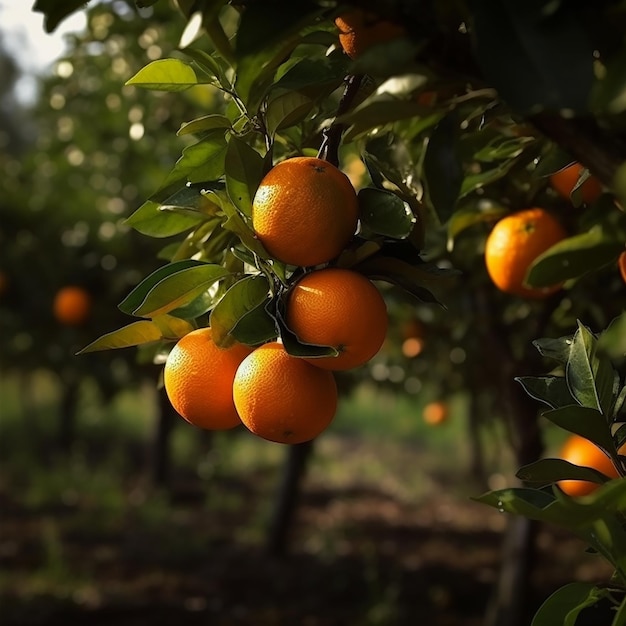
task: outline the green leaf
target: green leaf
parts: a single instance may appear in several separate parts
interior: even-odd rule
[[[325,346],[310,344],[302,342],[292,330],[287,325],[282,312],[279,308],[277,312],[277,320],[280,337],[286,350],[290,355],[299,357],[308,358],[338,356],[338,350],[331,346]]]
[[[443,274],[426,265],[420,266],[392,257],[376,255],[360,263],[354,268],[374,280],[381,280],[396,285],[423,302],[441,304],[435,295],[431,291],[443,286],[450,277]]]
[[[36,0],[31,11],[43,13],[45,17],[44,22],[44,28],[47,33],[52,33],[62,21],[77,10],[85,7],[89,0],[64,0],[62,3],[57,0]]]
[[[323,11],[317,3],[310,0],[301,0],[294,2],[287,0],[265,0],[263,3],[251,3],[242,14],[237,34],[236,47],[236,54],[239,59],[256,53],[277,42],[284,40],[300,31],[306,25],[313,22],[314,18]]]
[[[459,125],[455,114],[449,114],[440,121],[433,131],[428,142],[424,159],[424,174],[428,198],[442,223],[446,223],[453,213],[460,193],[463,180],[463,173],[462,164],[459,157]]]
[[[529,396],[546,404],[552,408],[557,408],[567,406],[574,404],[574,399],[571,394],[565,378],[558,376],[543,376],[541,377],[518,377],[514,379],[521,384],[526,392]]]
[[[223,223],[223,228],[235,233],[245,247],[255,254],[264,259],[270,259],[269,253],[265,249],[259,239],[257,239],[254,232],[233,204],[229,203],[224,203],[223,208],[224,212],[227,216],[227,220]]]
[[[580,582],[576,582],[568,584],[554,592],[541,606],[534,617],[531,626],[554,626],[559,623],[565,626],[574,626],[578,615],[584,608],[594,605],[598,600],[598,590],[592,583]]]
[[[230,83],[225,76],[225,68],[220,63],[220,59],[213,56],[203,50],[191,47],[186,47],[180,50],[185,55],[192,59],[196,67],[214,82],[216,81],[224,89],[231,89]],[[226,61],[221,62],[227,67]]]
[[[141,317],[153,317],[167,313],[190,303],[207,290],[218,281],[231,274],[220,265],[206,263],[196,267],[186,268],[169,275],[158,282],[149,290],[141,304],[133,311],[133,315]]]
[[[607,452],[613,448],[613,443],[611,433],[606,418],[597,410],[588,407],[572,405],[550,410],[543,413],[543,416],[556,425],[568,431],[579,435],[591,441]]]
[[[555,360],[562,365],[566,365],[569,358],[571,346],[573,338],[571,335],[558,338],[543,338],[535,340],[532,343],[542,356]]]
[[[189,122],[181,124],[181,127],[177,133],[179,136],[187,134],[197,134],[216,129],[231,129],[231,124],[229,119],[222,115],[216,114],[210,114],[195,119]]]
[[[165,187],[179,181],[198,183],[217,180],[224,174],[227,143],[224,133],[225,129],[221,128],[209,132],[202,140],[183,149],[182,155],[176,163],[173,169],[168,175],[162,186]]]
[[[231,331],[231,335],[239,342],[247,345],[254,346],[264,343],[270,340],[276,339],[278,333],[276,319],[268,312],[268,305],[272,302],[268,299],[242,317]]]
[[[278,89],[289,91],[298,91],[310,97],[320,96],[333,90],[341,84],[347,73],[347,64],[343,55],[333,55],[320,58],[314,58],[306,57],[298,59],[291,58],[292,64],[287,69],[286,64],[280,67],[286,70],[277,80],[274,87]]]
[[[590,92],[594,80],[593,61],[593,48],[584,26],[569,3],[547,3],[542,0],[505,0],[495,3],[490,0],[476,0],[472,5],[472,28],[477,59],[487,80],[516,112],[527,113],[541,109],[559,110],[568,109],[580,113],[587,111]]]
[[[503,178],[508,174],[516,163],[516,159],[511,159],[498,164],[496,167],[486,169],[474,174],[468,174],[463,180],[459,194],[459,198],[463,198],[467,196],[471,193]]]
[[[208,82],[199,80],[193,68],[189,64],[177,59],[161,59],[152,62],[140,70],[124,84],[145,88],[144,89],[175,92],[185,90],[195,85]]]
[[[211,203],[203,196],[199,187],[195,186],[186,186],[178,189],[160,202],[153,200],[148,200],[127,219],[125,223],[144,235],[159,238],[169,237],[186,231],[211,218],[211,214],[215,212],[215,205]]]
[[[257,308],[267,303],[269,295],[270,286],[267,278],[263,275],[255,275],[246,277],[233,284],[216,305],[211,313],[209,323],[212,329],[212,336],[216,344],[221,347],[226,347],[234,342],[234,338],[231,334],[240,321]]]
[[[373,188],[361,188],[358,193],[359,209],[359,215],[362,225],[375,233],[398,239],[406,238],[410,233],[415,222],[415,218],[408,204],[391,191]]]
[[[314,107],[315,103],[311,98],[297,91],[288,91],[279,94],[270,100],[267,106],[266,117],[266,125],[268,134],[272,137],[280,130],[293,126],[304,120]]]
[[[626,356],[626,310],[619,315],[619,316],[612,320],[608,327],[602,332],[598,340],[597,349],[611,358],[616,359]]]
[[[610,415],[613,402],[614,371],[610,362],[606,356],[597,352],[597,340],[589,330],[579,322],[570,350],[570,356],[566,368],[566,378],[570,391],[574,397],[582,406],[596,409],[606,416]]]
[[[213,267],[208,264],[197,260],[187,259],[168,264],[154,271],[135,287],[118,306],[121,311],[132,316],[138,308],[140,308],[153,288],[169,277],[190,269]]]
[[[595,271],[612,262],[623,248],[623,243],[607,235],[602,227],[598,225],[586,232],[563,240],[552,247],[537,258],[531,266],[526,277],[526,282],[530,285],[536,287],[542,287],[554,285],[569,279],[577,278],[589,272]]]
[[[543,486],[563,480],[579,480],[592,482],[598,484],[603,484],[611,479],[597,470],[590,467],[579,466],[562,459],[550,458],[546,458],[524,466],[517,471],[516,476],[523,481],[537,484]]]
[[[448,242],[453,241],[460,233],[476,224],[483,223],[492,223],[497,219],[507,214],[510,211],[505,207],[485,200],[483,201],[474,202],[469,206],[464,207],[455,211],[448,222],[447,228]]]
[[[83,354],[98,351],[131,347],[161,340],[163,336],[160,329],[154,322],[146,320],[142,320],[130,324],[124,327],[108,333],[102,336],[80,350],[77,354]]]
[[[154,317],[152,321],[160,329],[163,339],[177,340],[194,330],[194,326],[187,321],[167,314],[162,314]]]
[[[263,157],[247,143],[242,139],[232,136],[228,144],[225,161],[226,186],[230,200],[240,212],[249,217],[251,216],[252,201],[263,176],[263,168],[264,164]]]

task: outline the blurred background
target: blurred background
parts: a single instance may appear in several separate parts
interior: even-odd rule
[[[609,314],[593,306],[593,289],[619,293],[619,278],[607,272],[582,285],[589,296],[582,302],[572,296],[549,321],[538,307],[498,295],[487,283],[480,253],[484,229],[462,240],[454,256],[446,252],[444,234],[433,234],[428,253],[462,269],[465,281],[441,295],[448,309],[407,300],[389,289],[386,295],[392,322],[384,349],[369,365],[341,379],[342,401],[333,426],[312,446],[290,449],[254,438],[243,429],[211,435],[189,426],[170,409],[159,386],[160,369],[133,349],[74,356],[94,338],[129,322],[116,306],[139,280],[164,263],[158,255],[168,242],[135,234],[123,222],[157,187],[186,144],[175,134],[181,123],[215,110],[219,100],[208,85],[176,94],[139,91],[123,83],[149,61],[165,57],[175,48],[185,23],[165,2],[141,11],[125,0],[91,4],[52,36],[45,34],[38,14],[9,0],[0,3],[0,136],[0,356],[0,614],[3,624],[231,624],[374,625],[427,623],[446,625],[483,624],[499,580],[508,519],[470,499],[486,490],[511,485],[528,437],[554,451],[563,438],[540,421],[541,437],[535,431],[537,403],[527,403],[511,385],[512,376],[543,372],[529,344],[544,333],[566,334],[581,311],[599,331]],[[599,580],[611,573],[575,539],[546,527],[538,530],[534,566],[528,575],[530,611],[551,592],[569,580]]]

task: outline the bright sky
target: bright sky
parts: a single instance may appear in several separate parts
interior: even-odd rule
[[[82,31],[85,26],[85,12],[79,11],[62,22],[53,34],[47,34],[44,29],[43,24],[44,19],[43,14],[33,12],[31,8],[35,0],[0,0],[0,29],[4,46],[11,52],[22,69],[26,74],[17,85],[17,94],[20,100],[25,101],[32,100],[35,94],[35,81],[33,75],[48,71],[52,64],[65,50],[64,35],[69,32]]]

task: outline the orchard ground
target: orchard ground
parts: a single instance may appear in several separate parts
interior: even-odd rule
[[[502,534],[509,517],[470,500],[488,487],[472,480],[469,471],[466,402],[462,396],[449,397],[450,415],[446,423],[433,427],[422,422],[422,407],[433,398],[428,388],[413,397],[363,385],[342,401],[334,425],[317,440],[285,558],[269,557],[264,550],[267,527],[287,448],[260,440],[243,429],[209,435],[177,420],[173,435],[173,468],[169,492],[150,487],[147,471],[156,400],[151,387],[119,394],[107,410],[88,383],[81,388],[76,449],[65,457],[52,444],[59,413],[59,387],[53,376],[39,371],[26,381],[7,375],[0,386],[4,406],[0,418],[0,503],[2,511],[0,546],[0,612],[3,626],[73,624],[164,625],[169,624],[355,626],[429,623],[444,626],[480,625],[499,567]],[[536,603],[570,580],[607,580],[611,571],[570,535],[545,526],[540,530],[538,562],[531,579]],[[512,483],[513,463],[495,442],[501,438],[484,429],[491,488]],[[549,447],[556,450],[563,435],[547,429]]]

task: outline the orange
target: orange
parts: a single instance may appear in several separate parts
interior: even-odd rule
[[[621,253],[619,257],[618,258],[618,267],[623,281],[626,283],[626,251],[622,253]]]
[[[60,323],[70,326],[77,326],[83,324],[89,317],[91,310],[92,302],[90,294],[83,288],[79,286],[65,286],[56,292],[53,302],[53,312],[55,317]]]
[[[329,370],[347,370],[364,364],[378,352],[385,339],[388,323],[388,319],[385,301],[373,283],[360,273],[346,269],[329,268],[311,272],[298,281],[289,294],[286,305],[286,324],[303,343],[330,346],[338,350],[338,356],[323,357],[307,359],[314,365]]]
[[[434,401],[425,406],[422,413],[424,421],[428,424],[434,426],[439,425],[446,421],[448,414],[448,409],[446,404],[440,401]]]
[[[336,384],[332,373],[313,366],[304,360],[288,354],[281,343],[270,342],[254,350],[239,366],[234,380],[233,389],[234,402],[243,424],[254,434],[273,442],[289,444],[301,443],[315,438],[329,426],[336,412],[338,397]]]
[[[302,266],[312,266],[328,262],[339,254],[346,246],[356,231],[358,216],[358,204],[356,192],[347,176],[331,163],[314,157],[294,157],[279,163],[271,169],[261,182],[253,200],[252,213],[252,226],[257,236],[272,257],[287,264]]]
[[[352,10],[335,19],[335,23],[339,30],[339,39],[342,49],[350,58],[355,59],[362,55],[366,50],[374,45],[390,41],[405,35],[405,30],[401,26],[392,22],[383,20],[375,14],[358,10]]]
[[[619,478],[619,473],[608,456],[603,451],[590,441],[578,435],[571,435],[565,442],[561,449],[559,457],[576,465],[596,469],[610,478]],[[579,480],[564,480],[557,483],[562,490],[568,495],[573,496],[582,496],[590,494],[600,486],[596,483]]]
[[[242,361],[252,350],[243,344],[235,344],[226,349],[221,349],[213,342],[210,328],[202,328],[190,332],[179,340],[167,357],[164,372],[164,383],[166,392],[173,407],[188,422],[203,429],[214,430],[230,429],[241,423],[234,405],[232,388],[236,370]]]
[[[575,163],[558,171],[550,176],[550,181],[554,189],[565,199],[570,200],[572,191],[577,182],[584,167],[579,163]],[[584,204],[590,204],[596,201],[602,192],[602,187],[598,179],[591,175],[581,186],[581,196]]]
[[[528,298],[543,298],[559,290],[560,284],[548,287],[536,288],[526,287],[524,282],[528,270],[534,260],[551,247],[566,237],[566,232],[557,220],[541,208],[530,208],[510,215],[500,220],[488,236],[485,249],[485,260],[488,273],[495,285],[502,291]]]

